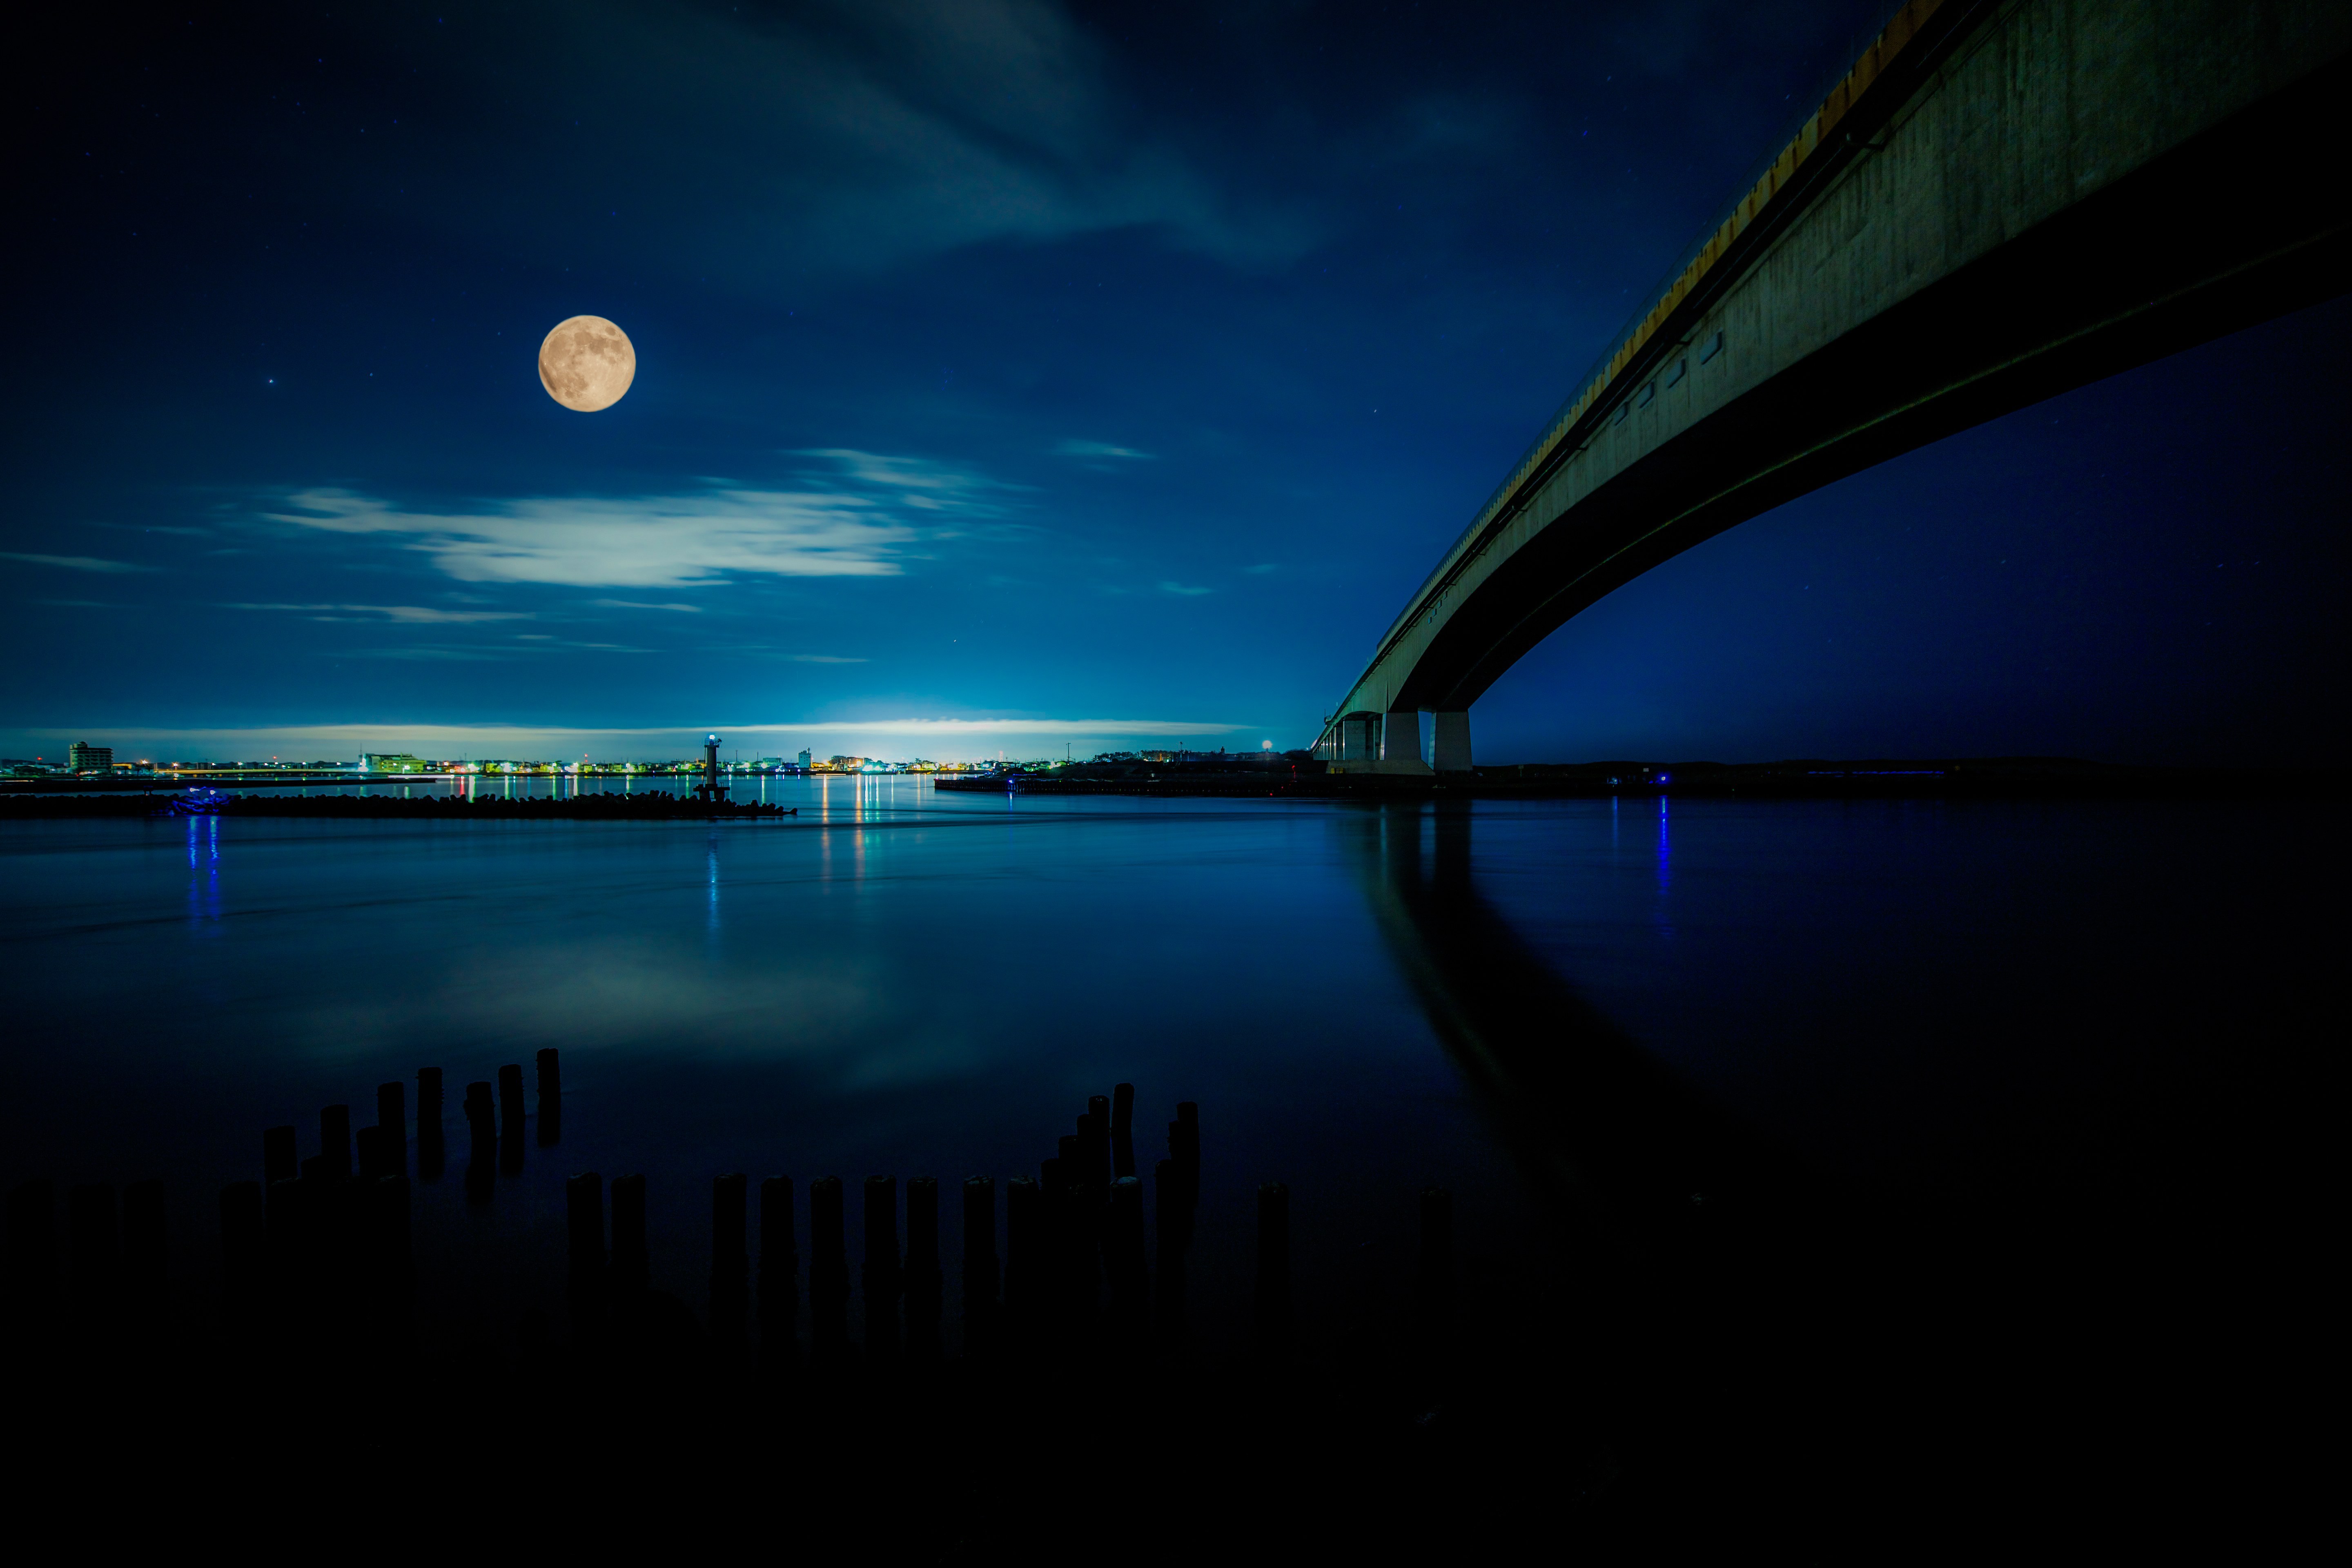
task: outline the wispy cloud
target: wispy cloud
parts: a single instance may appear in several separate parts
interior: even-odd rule
[[[157,572],[161,568],[100,558],[9,552],[0,552],[0,558],[35,564],[100,574],[124,574]]]
[[[1279,563],[1263,563],[1242,567],[1241,571],[1245,574],[1255,575],[1264,575],[1271,574],[1279,569]]]
[[[527,498],[498,502],[476,512],[432,512],[404,510],[383,500],[338,489],[294,491],[266,520],[320,532],[383,536],[426,556],[451,578],[472,583],[524,582],[581,586],[675,587],[717,584],[744,574],[799,577],[895,575],[905,546],[942,534],[957,519],[995,517],[1003,509],[989,495],[1008,488],[980,475],[925,459],[834,449],[814,453],[835,466],[793,490],[720,489],[683,495],[602,498]]]
[[[449,625],[538,618],[533,612],[479,610],[450,610],[424,606],[313,604],[232,603],[223,607],[249,610],[299,613],[317,621],[361,621],[373,624]]]
[[[1155,454],[1137,449],[1095,441],[1072,438],[1064,440],[1052,449],[1055,455],[1084,458],[1106,458],[1128,460],[1155,460]]]
[[[557,68],[561,90],[517,86],[512,73],[484,68],[478,93],[524,114],[529,134],[419,143],[436,152],[443,182],[499,195],[461,209],[541,239],[581,207],[606,210],[615,167],[643,157],[662,167],[694,155],[698,179],[636,188],[637,217],[661,239],[654,254],[772,288],[780,267],[859,271],[988,242],[1050,242],[1084,234],[1148,230],[1178,247],[1239,265],[1262,266],[1296,257],[1318,236],[1308,205],[1251,195],[1165,136],[1149,133],[1105,51],[1084,26],[1051,0],[897,0],[891,4],[734,10],[591,5],[549,12],[509,37]],[[601,107],[583,125],[570,112],[551,110],[585,101]]]
[[[1216,591],[1210,587],[1188,585],[1173,581],[1163,580],[1158,585],[1163,592],[1179,596],[1199,596],[1212,594]]]
[[[703,606],[681,603],[656,603],[607,599],[596,599],[589,602],[595,606],[653,610],[693,614],[703,614]]]

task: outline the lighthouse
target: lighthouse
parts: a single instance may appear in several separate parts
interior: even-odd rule
[[[720,738],[714,733],[707,736],[705,744],[706,759],[704,782],[696,792],[710,804],[716,804],[726,795],[726,787],[719,782],[719,752]]]

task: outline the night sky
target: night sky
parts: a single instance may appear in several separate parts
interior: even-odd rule
[[[1638,304],[1880,19],[1879,4],[1536,5],[887,4],[79,8],[11,89],[7,458],[0,487],[0,584],[12,636],[0,687],[0,751],[53,757],[79,737],[159,757],[347,754],[674,756],[713,724],[744,754],[850,751],[940,758],[1160,744],[1306,746],[1412,589]],[[1681,556],[1570,622],[1473,710],[1480,760],[2065,753],[2121,761],[2343,763],[2348,304],[2341,300],[2026,410],[1809,496]],[[610,317],[636,344],[635,385],[606,413],[567,412],[537,382],[541,337],[577,313]]]

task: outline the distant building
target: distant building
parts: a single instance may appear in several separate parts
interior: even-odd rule
[[[811,751],[804,749],[798,753],[797,763],[802,770],[805,771],[812,765],[813,754]]]
[[[113,764],[113,755],[111,747],[91,745],[86,742],[75,742],[68,747],[68,772],[110,771]]]
[[[415,756],[404,753],[363,753],[359,760],[362,772],[391,773],[422,773],[431,771],[428,763]]]
[[[862,756],[835,755],[830,759],[831,765],[838,771],[854,772],[862,770],[869,760]]]

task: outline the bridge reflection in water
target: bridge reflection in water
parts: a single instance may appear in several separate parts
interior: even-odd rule
[[[1645,1552],[1669,1553],[1675,1540],[1814,1531],[1825,1542],[1947,1518],[1958,1498],[1981,1499],[1979,1524],[2061,1511],[2153,1508],[2187,1452],[2209,1454],[2216,1498],[2288,1456],[2266,1410],[2260,1334],[2295,1267],[2272,1247],[2292,1225],[2277,1204],[2219,1227],[2185,1214],[2161,1178],[2141,1182],[2142,1204],[2116,1203],[2136,1175],[2023,1192],[1954,1172],[1939,1184],[1895,1189],[1812,1168],[1708,1099],[1583,997],[1478,887],[1478,810],[1463,804],[1370,808],[1341,827],[1377,924],[1426,1016],[1548,1219],[1545,1300],[1467,1302],[1447,1400],[1463,1428],[1541,1436],[1520,1460],[1528,1479],[1620,1529],[1639,1521]]]

